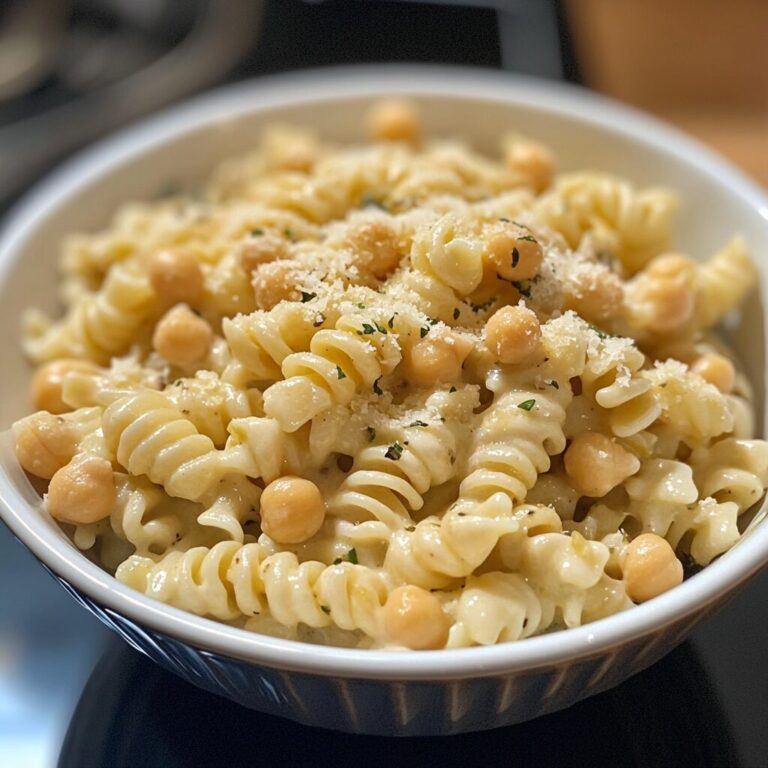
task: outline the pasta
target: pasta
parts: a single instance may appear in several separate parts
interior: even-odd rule
[[[376,104],[369,117],[370,144],[337,148],[299,127],[274,126],[250,154],[223,163],[203,190],[124,206],[104,231],[69,237],[62,250],[64,316],[54,321],[34,309],[25,316],[22,344],[37,369],[30,389],[37,411],[13,424],[18,461],[44,491],[42,505],[83,551],[124,583],[161,602],[250,631],[351,647],[422,650],[503,643],[599,620],[672,589],[687,576],[682,563],[706,566],[739,542],[768,486],[768,443],[755,437],[750,388],[731,351],[710,331],[745,300],[756,279],[745,242],[738,236],[704,262],[670,249],[677,198],[670,190],[637,188],[627,180],[592,170],[557,176],[551,150],[517,133],[502,137],[500,158],[484,156],[458,142],[426,139],[415,106],[399,101]]]

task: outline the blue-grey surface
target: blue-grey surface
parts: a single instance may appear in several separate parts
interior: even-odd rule
[[[111,637],[111,633],[67,596],[54,580],[0,523],[0,765],[4,768],[49,768],[56,764],[59,748],[84,684]]]
[[[0,742],[0,766],[12,768],[49,768],[56,764],[63,736],[70,723],[82,690],[106,648],[115,646],[110,633],[71,599],[4,528],[0,527]],[[768,670],[762,660],[768,640],[768,625],[764,618],[764,607],[768,593],[768,574],[761,575],[694,635],[693,648],[703,665],[696,674],[703,673],[725,712],[720,723],[710,723],[711,728],[731,729],[741,764],[748,767],[768,764],[768,743],[764,725],[768,708]],[[128,676],[121,682],[115,677],[121,671],[113,665],[106,685],[124,686],[120,697],[128,699],[136,682]],[[637,689],[631,683],[605,701],[612,709],[625,696],[629,707]],[[675,673],[677,666],[690,663],[691,652],[663,661],[665,677]],[[218,706],[229,711],[234,705],[211,696],[206,715]],[[600,712],[600,698],[597,704],[588,704],[590,713]],[[351,746],[360,737],[336,736],[336,742],[349,738]],[[209,738],[205,730],[199,731],[197,739]],[[567,722],[567,715],[558,715],[559,723]],[[221,737],[217,732],[210,732],[210,739]],[[206,696],[190,690],[190,696]],[[115,722],[113,711],[108,721]],[[322,733],[307,729],[307,734]]]

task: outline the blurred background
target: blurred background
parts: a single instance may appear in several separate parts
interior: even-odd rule
[[[578,83],[654,113],[710,144],[765,186],[768,182],[768,2],[761,0],[307,0],[0,0],[0,214],[36,180],[80,147],[159,108],[222,83],[313,66],[369,62],[424,62],[468,65]],[[320,733],[242,710],[185,686],[121,645],[59,589],[4,528],[0,527],[0,767],[68,766],[241,765],[293,751],[296,764],[406,764],[424,747],[444,765],[507,764],[514,754],[518,765],[768,765],[768,668],[761,660],[768,638],[764,609],[768,596],[768,575],[761,576],[672,656],[617,689],[557,715],[485,736],[395,742]]]

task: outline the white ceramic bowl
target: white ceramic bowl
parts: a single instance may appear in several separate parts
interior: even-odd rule
[[[18,317],[25,306],[55,307],[57,245],[63,233],[102,226],[119,203],[153,196],[170,182],[189,183],[204,176],[217,161],[248,149],[262,125],[277,120],[307,124],[335,141],[360,140],[363,111],[375,96],[410,93],[421,102],[428,133],[458,136],[492,152],[499,133],[514,127],[555,147],[563,170],[594,168],[618,172],[641,184],[666,184],[678,189],[684,197],[678,245],[695,255],[708,255],[734,231],[742,231],[758,259],[761,293],[750,301],[734,338],[762,405],[765,388],[765,317],[761,307],[767,284],[764,254],[768,253],[768,200],[761,190],[710,152],[657,121],[577,88],[486,72],[416,67],[368,67],[296,74],[234,85],[174,108],[98,144],[71,161],[36,188],[12,213],[0,239],[0,358],[5,359],[0,424],[6,425],[26,411],[28,370],[18,347]],[[763,565],[768,555],[768,525],[760,525],[730,552],[673,591],[624,613],[579,628],[492,647],[446,651],[395,653],[316,647],[248,633],[162,605],[119,584],[77,552],[52,521],[38,511],[35,496],[21,474],[5,468],[0,474],[0,512],[7,525],[72,595],[142,652],[194,683],[253,708],[316,725],[357,732],[406,735],[464,732],[515,723],[557,709],[614,685],[662,657]]]

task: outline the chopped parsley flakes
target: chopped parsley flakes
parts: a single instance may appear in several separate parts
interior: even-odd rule
[[[397,441],[389,446],[385,454],[385,458],[395,461],[400,459],[404,450],[403,446]]]
[[[355,564],[359,564],[358,556],[355,548],[351,548],[343,557],[339,557],[334,560],[332,564],[337,565],[346,561]]]
[[[310,301],[315,298],[316,298],[317,294],[313,292],[306,292],[302,290],[301,293],[301,302],[306,303]]]
[[[358,335],[370,335],[376,333],[377,331],[385,335],[388,333],[385,327],[375,321],[371,323],[362,323],[362,330],[357,332]]]
[[[533,399],[529,399],[522,402],[516,406],[521,409],[526,411],[530,411],[534,406],[537,400]]]

